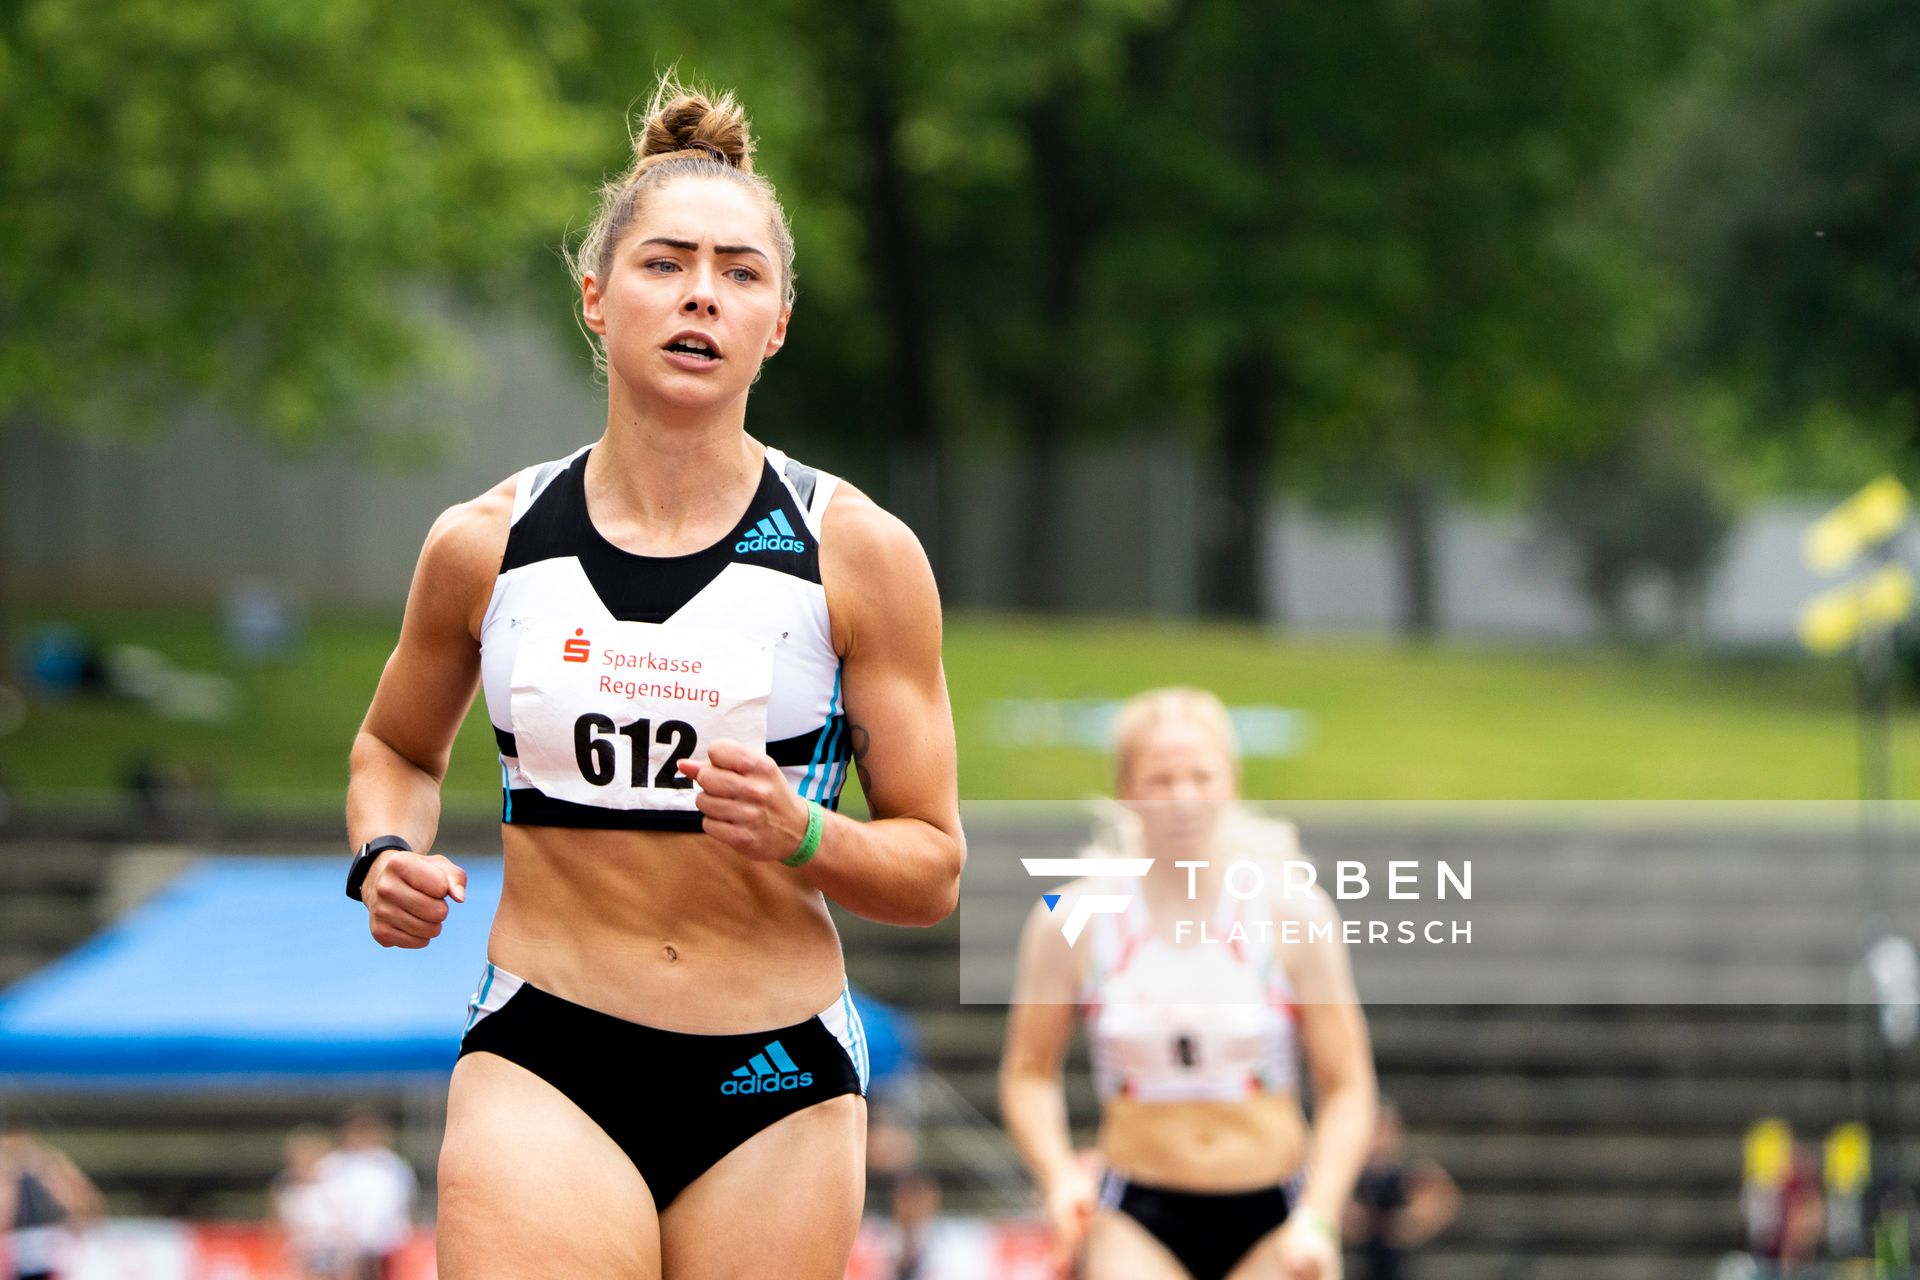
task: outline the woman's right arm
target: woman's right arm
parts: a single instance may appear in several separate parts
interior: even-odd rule
[[[511,507],[511,479],[480,497],[445,510],[429,530],[413,579],[398,642],[383,672],[370,707],[352,747],[346,816],[349,844],[355,849],[379,835],[398,835],[414,850],[380,854],[361,889],[373,937],[384,946],[423,947],[437,934],[448,910],[443,898],[464,899],[465,873],[444,857],[430,854],[440,815],[440,792],[454,740],[479,685],[481,624],[504,548]]]
[[[32,1148],[31,1169],[58,1203],[81,1225],[91,1225],[104,1217],[105,1201],[97,1187],[72,1158],[63,1151],[37,1139]]]
[[[1078,1010],[1073,958],[1052,918],[1037,905],[1023,928],[999,1080],[1000,1105],[1004,1126],[1038,1186],[1053,1238],[1055,1266],[1065,1267],[1077,1256],[1091,1220],[1095,1196],[1092,1180],[1073,1150],[1062,1074]]]

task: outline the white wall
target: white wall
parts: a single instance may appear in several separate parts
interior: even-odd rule
[[[475,327],[473,367],[446,385],[412,391],[412,403],[441,406],[433,456],[401,470],[368,462],[368,443],[336,443],[302,456],[287,455],[207,418],[187,420],[159,441],[53,439],[29,433],[0,437],[0,530],[8,586],[46,597],[213,601],[237,578],[265,577],[311,605],[398,611],[426,530],[439,510],[485,489],[524,465],[563,454],[600,434],[605,402],[582,349],[561,349],[531,320]],[[1194,607],[1201,527],[1210,516],[1208,472],[1183,445],[1135,440],[1074,456],[1063,492],[1064,608],[1117,613],[1187,613]],[[1436,531],[1441,632],[1466,637],[1578,640],[1594,635],[1594,622],[1565,565],[1543,555],[1524,516],[1458,507],[1443,512]],[[1398,583],[1389,533],[1378,519],[1342,519],[1283,502],[1267,530],[1270,572],[1261,598],[1287,625],[1311,631],[1386,632],[1396,624]],[[1736,645],[1792,645],[1799,606],[1822,585],[1799,562],[1800,533],[1832,500],[1776,499],[1745,514],[1707,591],[1704,620],[1709,640]],[[946,595],[956,607],[1004,606],[1013,594],[1009,568],[1025,547],[1017,470],[1006,458],[958,462],[943,488],[959,523],[942,567]],[[1661,594],[1649,584],[1635,599],[1657,613]]]
[[[1438,615],[1443,635],[1564,641],[1592,638],[1596,622],[1565,561],[1544,550],[1526,517],[1506,512],[1455,508],[1444,512],[1436,532]],[[1291,504],[1273,519],[1269,534],[1269,599],[1278,599],[1285,624],[1311,631],[1386,631],[1396,625],[1398,585],[1390,531],[1377,519],[1337,519]],[[1816,578],[1800,560],[1800,541],[1808,525],[1834,505],[1838,498],[1782,497],[1757,504],[1738,519],[1705,592],[1702,624],[1707,640],[1732,646],[1796,646],[1798,613],[1805,600],[1841,579]],[[1643,581],[1631,593],[1632,604],[1642,618],[1667,618],[1671,607],[1664,584]]]

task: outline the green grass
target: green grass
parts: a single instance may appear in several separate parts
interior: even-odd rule
[[[1847,669],[1837,664],[1441,646],[1414,650],[1376,640],[1282,639],[1247,628],[1091,621],[1046,622],[963,616],[950,620],[945,654],[959,737],[962,795],[980,799],[1072,799],[1109,785],[1104,754],[1084,748],[1023,748],[995,741],[994,703],[1003,698],[1117,698],[1152,685],[1180,682],[1211,686],[1231,703],[1286,706],[1310,713],[1316,732],[1304,755],[1247,762],[1246,790],[1251,796],[1332,799],[1846,799],[1857,791],[1855,728]],[[139,754],[156,754],[222,786],[230,802],[252,808],[325,808],[344,792],[348,748],[394,638],[396,618],[317,620],[297,661],[285,666],[247,671],[225,658],[212,618],[189,612],[63,613],[41,610],[28,616],[76,620],[100,641],[148,644],[186,668],[227,671],[238,680],[242,709],[230,723],[214,726],[162,722],[130,706],[95,700],[36,701],[22,731],[0,741],[0,770],[30,800],[76,789],[112,788]],[[458,741],[446,798],[449,809],[483,814],[498,804],[498,767],[484,712],[477,704]],[[1920,795],[1920,755],[1908,750],[1920,722],[1908,711],[1897,728],[1901,794]]]

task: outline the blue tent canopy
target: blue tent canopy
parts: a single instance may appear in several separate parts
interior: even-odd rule
[[[487,932],[501,891],[501,859],[466,859],[468,901],[455,905],[440,937],[424,950],[381,949],[368,935],[362,909],[342,897],[343,860],[335,858],[223,857],[203,859],[162,892],[67,956],[0,994],[0,1082],[15,1087],[204,1087],[221,1084],[353,1083],[448,1074],[477,977],[484,966]],[[915,1055],[912,1029],[903,1015],[857,996],[868,1035],[873,1073],[878,1080],[909,1066]]]

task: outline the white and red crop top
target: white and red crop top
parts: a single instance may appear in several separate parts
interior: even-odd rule
[[[1097,1091],[1102,1098],[1121,1096],[1147,1101],[1232,1101],[1263,1093],[1291,1092],[1298,1086],[1297,1023],[1292,988],[1273,948],[1276,929],[1263,895],[1244,902],[1223,891],[1205,935],[1210,941],[1173,942],[1170,926],[1156,933],[1136,883],[1113,882],[1093,891],[1131,894],[1132,900],[1125,913],[1097,915],[1088,922],[1093,951],[1080,998],[1086,1015]]]

